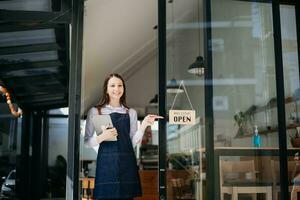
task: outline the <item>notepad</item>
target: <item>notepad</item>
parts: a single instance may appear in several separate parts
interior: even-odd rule
[[[110,115],[93,115],[95,116],[91,116],[91,120],[94,127],[97,135],[100,135],[103,131],[103,127],[105,127],[112,128],[113,126],[113,125]],[[116,141],[117,139],[117,137],[114,138],[110,140],[105,140],[108,141]]]

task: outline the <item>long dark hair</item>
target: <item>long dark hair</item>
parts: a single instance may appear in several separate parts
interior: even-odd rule
[[[107,95],[107,90],[108,82],[111,78],[115,77],[120,79],[122,82],[124,90],[123,94],[120,99],[120,104],[124,106],[125,108],[129,109],[126,102],[126,88],[124,79],[118,74],[114,73],[112,74],[110,74],[105,80],[103,86],[103,91],[101,99],[97,105],[96,106],[97,110],[98,109],[99,114],[101,114],[101,108],[107,104],[109,103],[110,99],[108,93]]]

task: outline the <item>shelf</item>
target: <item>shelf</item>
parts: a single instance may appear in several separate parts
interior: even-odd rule
[[[143,159],[142,158],[141,163],[158,163],[158,159]]]
[[[245,113],[245,115],[250,115],[254,114],[258,112],[263,112],[267,109],[270,109],[276,107],[277,103],[277,99],[275,98],[274,98],[270,100],[267,105],[258,107],[253,105],[243,113]],[[285,104],[286,104],[290,103],[294,101],[293,98],[294,97],[289,97],[285,98]]]
[[[279,130],[276,128],[270,128],[272,129],[268,130],[259,131],[259,135],[267,135],[267,134],[276,132]],[[295,129],[295,128],[300,126],[300,123],[296,123],[298,124],[291,124],[287,126],[286,127],[287,130],[291,129]],[[234,138],[239,138],[252,137],[253,135],[253,133],[248,133],[242,136],[238,136]]]

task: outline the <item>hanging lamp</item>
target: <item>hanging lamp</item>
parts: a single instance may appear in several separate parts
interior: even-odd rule
[[[156,95],[150,100],[149,105],[153,106],[157,106],[158,104],[158,94],[154,94]]]
[[[169,83],[167,87],[167,93],[174,94],[181,93],[185,91],[181,88],[179,88],[179,84],[178,84],[176,79],[174,78],[172,78]]]
[[[184,90],[178,86],[180,85],[178,84],[176,79],[173,77],[169,82],[167,85],[167,89],[166,92],[171,94],[175,94],[184,92]],[[172,71],[174,71],[175,63],[175,57],[174,53],[175,49],[175,37],[174,18],[174,0],[169,0],[168,3],[172,3],[172,28],[174,32],[173,33],[173,40],[172,47],[173,45],[172,60]]]
[[[202,56],[198,56],[194,62],[189,66],[188,71],[189,73],[194,74],[200,76],[204,75],[205,69],[204,64],[204,60]]]
[[[189,73],[194,74],[198,76],[200,76],[204,75],[205,71],[205,69],[204,60],[202,56],[200,56],[200,13],[199,0],[198,1],[198,44],[199,56],[197,56],[195,61],[189,66],[188,71]]]

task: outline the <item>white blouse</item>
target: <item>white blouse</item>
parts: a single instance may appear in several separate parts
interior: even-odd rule
[[[95,107],[93,107],[88,111],[87,116],[85,129],[84,144],[88,147],[93,147],[98,145],[98,144],[95,137],[93,137],[95,131],[91,120],[91,116],[98,115],[98,109]],[[130,108],[128,111],[129,112],[130,122],[130,136],[132,143],[133,147],[134,146],[141,142],[143,136],[143,132],[139,130],[138,131],[137,122],[137,113],[134,109]],[[101,109],[101,113],[104,114],[109,114],[115,112],[124,114],[127,112],[127,107],[126,109],[123,105],[119,107],[113,107],[107,104]]]

